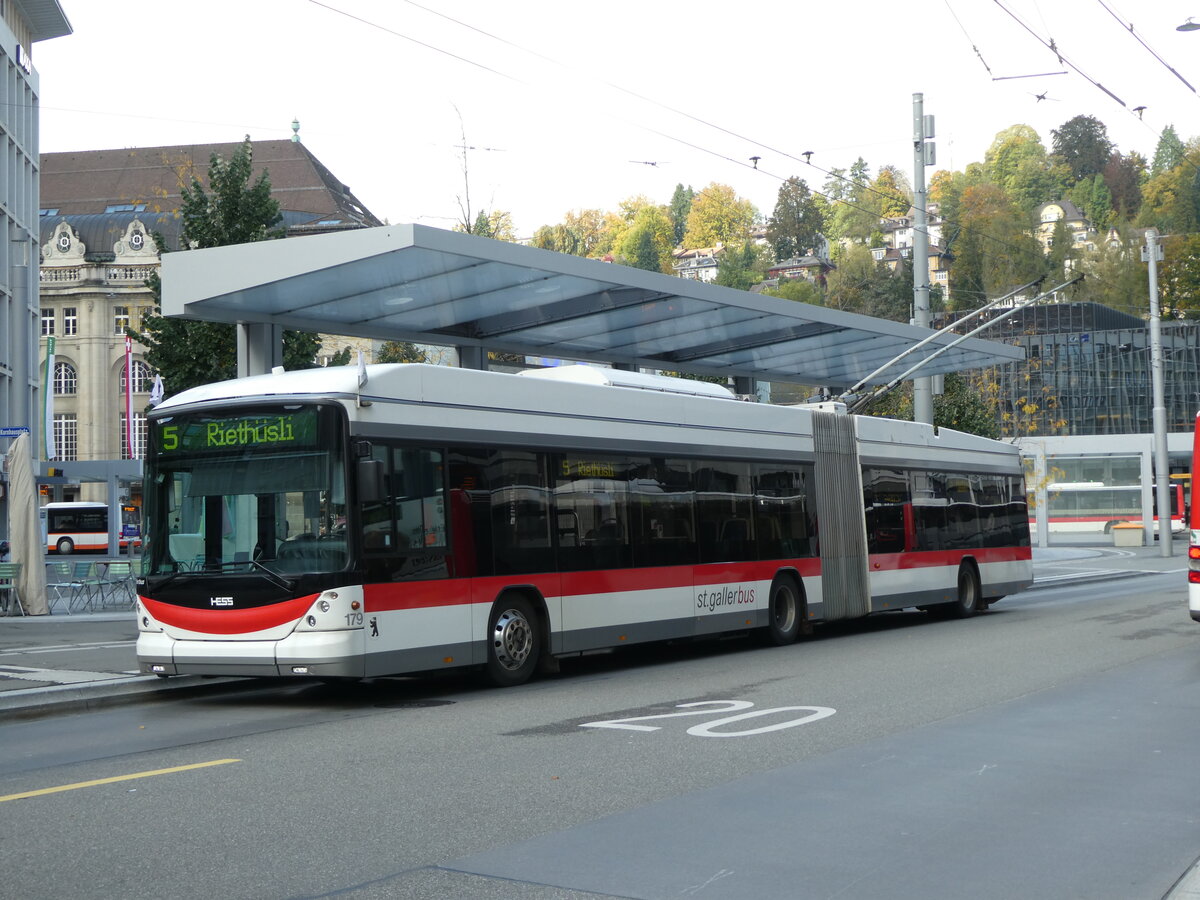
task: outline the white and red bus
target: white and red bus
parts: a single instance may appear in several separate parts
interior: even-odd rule
[[[684,380],[575,366],[513,375],[422,365],[377,365],[263,375],[200,387],[171,398],[149,413],[149,452],[145,462],[143,575],[138,579],[138,661],[142,672],[356,678],[470,666],[483,668],[495,684],[518,684],[554,658],[639,643],[755,630],[776,644],[790,643],[814,624],[916,606],[946,617],[967,617],[1033,581],[1022,463],[1012,445],[919,424],[738,401],[725,389]]]
[[[105,503],[82,501],[63,501],[44,504],[41,512],[45,525],[47,552],[67,555],[76,552],[104,552],[108,550],[110,510]],[[135,547],[140,545],[140,512],[137,506],[121,506],[121,526],[118,532],[119,549],[123,552],[127,551],[131,540]]]
[[[1055,482],[1046,487],[1048,528],[1051,533],[1110,533],[1113,526],[1126,524],[1143,525],[1141,485],[1107,485],[1101,482]],[[1181,534],[1185,529],[1185,503],[1184,486],[1176,481],[1169,485],[1170,509],[1169,527],[1172,534]],[[1159,523],[1157,489],[1151,486],[1153,522],[1156,536]]]

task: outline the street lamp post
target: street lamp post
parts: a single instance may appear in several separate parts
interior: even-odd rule
[[[1153,402],[1153,440],[1156,499],[1158,514],[1158,536],[1161,557],[1172,556],[1172,543],[1169,464],[1166,440],[1166,419],[1160,313],[1157,280],[1157,263],[1162,257],[1162,249],[1158,242],[1158,235],[1155,229],[1151,228],[1145,232],[1146,244],[1143,250],[1143,258],[1148,264],[1150,317],[1151,374]]]

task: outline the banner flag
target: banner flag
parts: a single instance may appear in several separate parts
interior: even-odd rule
[[[162,379],[160,374],[156,374],[154,380],[149,399],[149,403],[151,407],[155,407],[163,401],[165,391]]]
[[[132,380],[132,338],[126,334],[125,341],[125,369],[126,373],[125,386],[125,406],[127,458],[132,460],[138,458],[135,453],[132,396],[133,391]]]
[[[44,367],[42,388],[43,392],[43,401],[42,444],[45,460],[53,460],[57,458],[57,451],[54,430],[54,396],[55,336],[47,336],[47,354]]]

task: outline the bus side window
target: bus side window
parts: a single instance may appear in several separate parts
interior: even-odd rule
[[[505,449],[488,452],[487,481],[490,487],[491,519],[491,539],[496,574],[515,574],[554,571],[554,562],[551,535],[550,501],[546,472],[546,455],[529,452]]]
[[[699,541],[701,562],[711,562],[758,559],[753,524],[753,496],[749,464],[737,462],[703,462],[697,465],[695,483]]]

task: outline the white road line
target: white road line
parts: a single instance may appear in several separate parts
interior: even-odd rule
[[[122,673],[109,673],[50,669],[13,666],[0,666],[0,678],[10,678],[29,681],[59,684],[75,684],[111,680],[129,677]]]
[[[107,649],[134,646],[137,641],[129,640],[127,641],[115,641],[95,642],[65,645],[50,645],[16,648],[8,650],[0,650],[0,657],[36,653],[53,653],[92,649]]]

